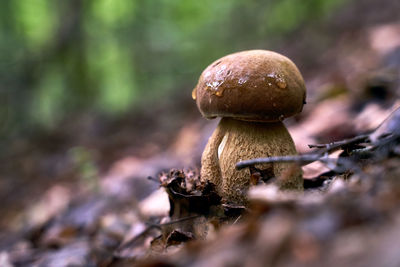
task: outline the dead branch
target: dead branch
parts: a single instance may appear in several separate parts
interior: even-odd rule
[[[308,145],[310,149],[311,148],[323,148],[325,149],[318,152],[322,153],[326,153],[326,152],[330,153],[343,148],[344,147],[348,146],[362,143],[367,142],[369,142],[369,134],[362,134],[364,135],[359,135],[352,138],[338,141],[326,144],[312,144]]]
[[[306,165],[310,163],[318,160],[321,159],[322,155],[314,153],[312,154],[307,154],[296,156],[281,156],[273,157],[259,158],[248,160],[241,161],[236,164],[236,169],[238,170],[255,165],[260,164],[266,163],[283,162],[295,162],[300,164],[301,165]]]

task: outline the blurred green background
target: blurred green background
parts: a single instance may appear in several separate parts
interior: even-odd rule
[[[16,136],[26,135],[39,129],[50,130],[58,125],[66,118],[88,112],[92,112],[113,118],[136,110],[145,109],[159,101],[164,101],[181,92],[189,97],[202,69],[215,59],[233,51],[258,48],[280,50],[276,47],[280,40],[300,28],[323,20],[345,1],[341,0],[251,0],[243,1],[235,0],[223,1],[207,0],[199,1],[177,0],[2,0],[0,12],[0,131],[3,141]]]

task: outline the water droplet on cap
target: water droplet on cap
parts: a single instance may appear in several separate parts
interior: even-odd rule
[[[223,80],[217,81],[219,80],[211,82],[206,83],[207,88],[206,89],[217,96],[222,96],[224,89],[225,88],[220,86],[225,82]]]
[[[283,89],[287,87],[287,84],[283,77],[283,75],[279,74],[277,74],[273,72],[273,73],[268,74],[267,76],[269,79],[268,85],[271,86],[271,80],[281,89]]]
[[[279,88],[283,89],[287,87],[287,84],[284,79],[280,78],[276,80],[276,83]]]
[[[247,79],[245,78],[241,78],[238,80],[238,84],[243,84],[247,82]]]

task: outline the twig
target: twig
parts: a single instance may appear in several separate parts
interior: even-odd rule
[[[331,143],[325,144],[308,144],[309,148],[325,148],[325,151],[322,152],[332,152],[342,148],[344,146],[361,143],[361,142],[365,142],[369,140],[369,135],[367,134],[363,134],[365,135],[361,135],[348,139],[337,141]]]
[[[158,228],[162,228],[162,226],[170,225],[185,221],[197,218],[203,216],[201,215],[192,215],[187,217],[181,218],[168,222],[166,222],[161,224],[145,223],[148,224],[150,226],[152,226]]]
[[[195,197],[196,195],[185,194],[177,192],[171,187],[166,188],[171,191],[174,195],[179,196],[186,198]]]
[[[115,258],[116,257],[120,257],[120,255],[121,251],[131,246],[138,240],[142,237],[148,234],[153,228],[159,229],[163,226],[175,224],[180,222],[197,218],[201,216],[202,215],[195,215],[183,218],[160,224],[155,224],[148,222],[147,221],[147,226],[141,233],[137,235],[127,242],[126,243],[119,246],[114,253]]]
[[[149,226],[148,226],[140,233],[124,244],[122,244],[113,252],[114,257],[121,258],[121,252],[125,249],[131,246],[137,241],[141,238],[145,236],[154,228],[156,228],[156,227],[151,225]]]
[[[152,181],[158,184],[160,184],[160,180],[151,176],[148,176],[147,179],[148,180]]]
[[[368,134],[359,135],[352,138],[325,144],[321,144],[307,145],[311,148],[317,148],[312,152],[297,156],[284,156],[260,158],[242,161],[236,163],[236,169],[239,170],[247,167],[251,167],[257,164],[279,162],[295,162],[303,166],[315,161],[319,161],[323,163],[335,173],[343,173],[351,169],[354,172],[363,172],[358,164],[359,160],[372,157],[379,158],[387,155],[392,151],[394,146],[400,143],[400,133],[398,125],[400,124],[400,107],[395,111],[376,129],[372,133]],[[305,187],[316,187],[321,184],[324,180],[319,178],[311,181],[305,182]],[[327,155],[341,149],[344,151],[338,159],[329,158]],[[362,143],[366,144],[361,149],[353,146]]]
[[[312,154],[307,154],[296,156],[281,156],[273,157],[259,158],[248,160],[241,161],[236,164],[236,169],[238,170],[255,165],[260,164],[266,163],[281,162],[296,162],[300,164],[301,165],[306,165],[310,163],[321,159],[322,155],[314,153]]]
[[[343,140],[326,144],[309,145],[310,148],[319,148],[319,149],[311,153],[301,155],[297,156],[283,156],[273,157],[259,158],[248,160],[241,161],[236,164],[236,169],[238,170],[258,164],[266,163],[281,162],[296,162],[302,166],[306,165],[315,161],[321,161],[325,163],[332,163],[332,158],[327,157],[328,154],[349,145],[357,144],[363,142],[367,142],[369,139],[369,135],[365,134],[366,135],[360,135],[353,138]]]
[[[242,215],[239,215],[232,224],[233,225],[234,225],[241,219]]]

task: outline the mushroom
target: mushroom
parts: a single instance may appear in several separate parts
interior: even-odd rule
[[[235,170],[235,164],[240,161],[261,157],[293,155],[297,154],[294,143],[282,120],[301,112],[306,96],[306,90],[303,78],[294,63],[286,57],[274,52],[263,50],[249,50],[228,55],[215,61],[204,70],[192,94],[203,117],[210,119],[217,117],[222,117],[216,129],[208,141],[201,158],[201,180],[208,180],[216,185],[217,190],[226,201],[238,204],[246,204],[246,192],[251,184],[256,184],[259,179],[266,181],[274,181],[282,189],[294,189],[299,190],[303,189],[302,171],[298,165],[291,163],[273,163],[257,165],[251,169]]]

